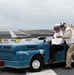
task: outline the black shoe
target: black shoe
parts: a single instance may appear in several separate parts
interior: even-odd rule
[[[50,63],[54,62],[54,60],[52,59],[50,59],[49,62]]]
[[[61,69],[72,69],[72,67],[64,67]]]

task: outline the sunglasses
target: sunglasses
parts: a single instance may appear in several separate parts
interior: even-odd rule
[[[54,27],[54,30],[59,30],[61,28],[57,27]]]

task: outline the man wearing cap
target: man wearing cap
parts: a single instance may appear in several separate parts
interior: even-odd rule
[[[62,69],[71,69],[72,68],[71,63],[72,56],[74,53],[74,30],[72,28],[68,27],[67,27],[66,23],[62,23],[61,22],[60,27],[64,33],[64,36],[58,35],[60,36],[56,36],[57,38],[61,38],[65,39],[66,42],[69,47],[67,51],[66,60],[66,66]]]
[[[49,63],[52,63],[55,59],[55,55],[54,57],[55,52],[57,52],[59,50],[63,50],[63,44],[62,46],[63,40],[64,39],[60,38],[59,39],[55,37],[59,35],[63,36],[62,30],[61,32],[60,30],[60,26],[59,28],[60,24],[55,24],[54,26],[54,30],[55,32],[52,40],[51,41],[50,56]]]

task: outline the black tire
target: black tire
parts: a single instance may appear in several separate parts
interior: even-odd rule
[[[34,72],[38,72],[39,71],[43,68],[43,63],[44,65],[43,60],[41,57],[36,56],[32,58],[30,65],[30,71]],[[40,65],[36,65],[35,64],[35,68],[34,66],[35,62]]]

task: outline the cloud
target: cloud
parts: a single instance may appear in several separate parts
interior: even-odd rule
[[[74,9],[73,11],[74,5],[74,1],[72,0],[0,0],[0,25],[2,29],[16,29],[14,30],[21,29],[45,29],[43,28],[49,29],[53,27],[55,23],[66,22],[69,24],[74,24],[73,18],[74,20],[73,14],[74,16]]]

